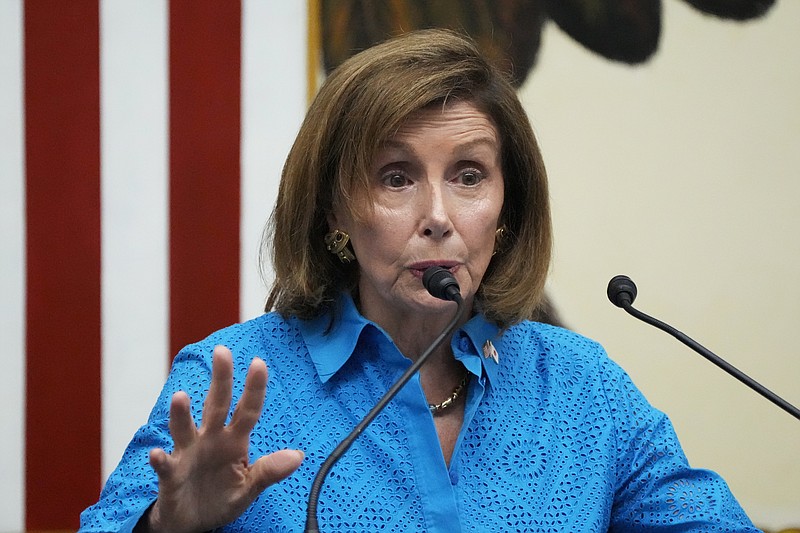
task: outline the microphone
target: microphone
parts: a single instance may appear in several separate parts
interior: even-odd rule
[[[443,300],[452,301],[456,301],[456,297],[460,297],[460,287],[452,274],[447,270],[441,267],[431,267],[425,270],[422,279],[423,284],[430,294],[435,297]]]
[[[636,309],[632,305],[637,295],[636,285],[630,278],[624,275],[617,275],[610,280],[607,290],[607,294],[610,300],[615,306],[620,307],[636,318],[657,328],[671,335],[732,376],[796,418],[800,421],[800,410],[730,364],[686,335],[669,325]]]
[[[610,280],[607,290],[607,294],[612,303],[617,306],[624,308],[631,305],[637,296],[637,289],[635,284],[629,277],[622,275],[618,275]]]
[[[308,500],[305,533],[318,533],[317,509],[319,496],[326,476],[334,465],[344,454],[363,431],[394,397],[427,360],[430,356],[454,330],[465,311],[465,306],[460,293],[460,288],[452,273],[441,267],[435,266],[427,269],[423,275],[423,285],[432,296],[444,300],[457,302],[457,309],[455,315],[442,332],[425,351],[403,374],[389,389],[384,395],[351,432],[331,453],[323,463],[313,481]]]

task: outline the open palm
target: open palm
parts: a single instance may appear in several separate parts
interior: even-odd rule
[[[142,531],[169,531],[174,533],[210,530],[233,521],[252,503],[265,488],[283,479],[298,468],[303,458],[303,453],[297,450],[281,450],[259,458],[251,464],[249,460],[249,436],[261,413],[265,397],[267,380],[267,367],[261,359],[254,359],[248,371],[243,393],[228,424],[225,424],[232,400],[232,382],[233,368],[231,351],[219,345],[214,350],[210,388],[204,405],[200,427],[196,426],[190,412],[190,398],[183,392],[177,392],[172,398],[169,427],[175,446],[171,455],[158,447],[150,452],[150,464],[159,476],[159,496],[140,526]]]

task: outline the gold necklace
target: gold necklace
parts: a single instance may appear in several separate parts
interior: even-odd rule
[[[448,398],[438,404],[429,404],[428,406],[432,415],[437,415],[450,406],[459,398],[467,383],[469,376],[469,372],[467,372]]]

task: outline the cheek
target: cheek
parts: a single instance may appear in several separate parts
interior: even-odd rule
[[[409,216],[404,216],[396,210],[389,210],[377,207],[373,215],[362,223],[354,225],[352,235],[353,245],[356,250],[366,254],[365,262],[372,258],[390,259],[401,254],[409,240],[408,229],[411,225]]]
[[[493,252],[496,231],[499,225],[500,211],[497,207],[495,202],[488,202],[478,207],[474,207],[467,212],[463,218],[466,227],[471,236],[471,240],[482,249],[487,248],[489,253]]]
[[[496,232],[500,215],[493,210],[491,212],[477,213],[471,219],[471,225],[472,231],[467,245],[470,251],[473,272],[481,278],[492,259],[495,250]]]
[[[488,225],[483,233],[482,232],[477,245],[478,249],[474,254],[480,262],[482,268],[485,268],[491,260],[494,252],[495,244],[495,234],[496,228],[495,224]]]

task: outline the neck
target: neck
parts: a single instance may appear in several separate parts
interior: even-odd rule
[[[403,355],[415,362],[442,332],[453,318],[457,308],[455,303],[440,301],[436,309],[424,309],[412,308],[406,309],[390,308],[380,302],[371,304],[367,301],[355,301],[360,312],[364,317],[379,325],[390,337]],[[452,357],[448,338],[435,353],[431,354],[431,362],[445,352]],[[471,315],[469,311],[472,305],[471,298],[464,301],[468,311],[461,317],[458,328],[468,321]]]
[[[415,362],[441,333],[453,317],[456,310],[455,304],[447,305],[447,310],[428,313],[411,312],[402,314],[381,312],[386,308],[371,309],[367,306],[360,309],[363,315],[382,327],[390,336],[401,353]],[[451,347],[451,339],[447,338],[431,355],[419,371],[421,386],[429,403],[436,404],[446,399],[464,376],[465,372],[464,366],[455,359]],[[463,325],[469,318],[469,313],[465,313],[459,326]]]
[[[432,353],[425,364],[419,370],[421,385],[430,403],[438,403],[452,391],[454,384],[463,377],[464,367],[454,357],[451,346],[450,337],[448,337],[437,350]],[[404,326],[400,335],[390,333],[400,352],[410,359],[415,360],[426,350],[446,325],[430,325],[430,323],[417,323]]]

